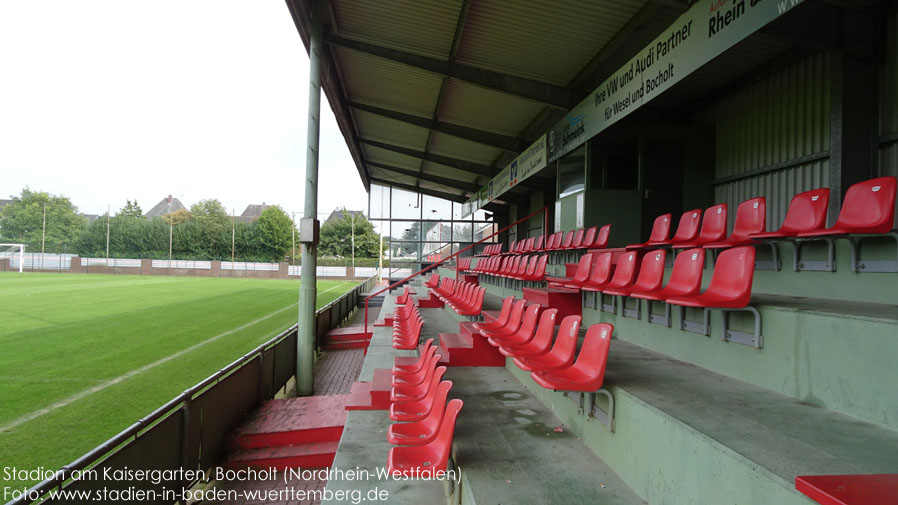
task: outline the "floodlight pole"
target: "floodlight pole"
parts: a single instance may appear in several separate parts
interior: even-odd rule
[[[44,267],[44,247],[45,239],[46,217],[46,201],[43,206],[42,230],[41,253],[41,269],[45,268]]]
[[[108,203],[107,210],[107,226],[106,249],[106,267],[108,268],[109,249],[110,237],[110,213],[111,207]]]
[[[351,221],[351,245],[352,255],[351,253],[352,260],[353,278],[355,278],[355,258],[354,251],[355,247],[354,228],[354,215],[353,211],[350,211]]]
[[[232,250],[231,261],[232,265],[231,267],[233,270],[233,266],[235,254],[235,210],[236,209],[232,208]]]
[[[169,212],[168,211],[170,226],[170,231],[169,252],[169,273],[171,268],[172,254],[173,225],[173,217],[171,211],[172,198],[169,194],[168,204],[168,208]]]
[[[309,77],[309,98],[307,128],[307,143],[303,225],[300,236],[302,247],[302,257],[298,320],[296,373],[296,385],[297,395],[304,396],[312,395],[314,391],[314,363],[316,342],[317,242],[314,232],[317,216],[318,164],[319,158],[320,100],[323,36],[323,0],[310,0],[310,26],[309,49],[310,66]]]

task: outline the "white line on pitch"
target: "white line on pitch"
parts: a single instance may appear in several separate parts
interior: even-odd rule
[[[294,303],[233,329],[224,332],[163,358],[138,368],[112,379],[104,381],[95,386],[79,392],[69,397],[54,403],[48,406],[31,412],[14,420],[8,424],[0,426],[0,432],[8,431],[39,417],[71,404],[86,397],[129,379],[137,375],[173,360],[231,334],[242,330],[268,319],[273,316],[297,305]]]

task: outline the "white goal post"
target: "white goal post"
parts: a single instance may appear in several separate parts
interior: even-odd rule
[[[0,243],[0,248],[9,247],[14,248],[18,248],[19,262],[19,273],[23,273],[24,257],[24,250],[26,246],[24,244],[4,243]]]

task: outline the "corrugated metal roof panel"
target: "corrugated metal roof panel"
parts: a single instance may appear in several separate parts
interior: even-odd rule
[[[332,8],[340,35],[344,37],[404,51],[447,60],[451,48],[462,3],[460,0],[335,0],[332,4]]]
[[[444,165],[427,161],[423,167],[423,172],[428,174],[440,176],[476,184],[480,176],[468,172]]]
[[[380,148],[365,144],[361,144],[365,153],[365,159],[372,162],[376,162],[411,170],[416,170],[420,169],[422,161],[420,159]]]
[[[609,0],[598,2],[575,0],[557,0],[553,2],[534,2],[527,0],[489,0],[472,2],[464,29],[463,39],[456,58],[458,62],[557,85],[566,85],[647,1],[645,0]]]
[[[480,163],[489,166],[502,151],[501,149],[470,141],[439,132],[434,132],[431,139],[429,151],[433,153],[454,158]]]
[[[439,119],[452,123],[511,136],[516,136],[544,109],[543,105],[529,100],[475,85],[455,79],[450,79],[445,87]]]
[[[466,194],[457,188],[445,186],[440,184],[429,181],[422,180],[420,183],[420,187],[446,193],[455,194],[460,196]]]
[[[417,178],[410,176],[403,175],[381,170],[374,167],[371,172],[373,178],[404,184],[416,185],[417,181]]]
[[[398,146],[406,147],[423,151],[426,145],[430,130],[407,123],[359,110],[353,110],[353,115],[364,139],[375,140]]]
[[[443,80],[439,75],[395,62],[342,47],[331,47],[335,51],[341,67],[341,73],[348,98],[354,101],[426,117],[432,117]]]

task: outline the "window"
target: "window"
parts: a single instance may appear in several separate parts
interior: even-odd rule
[[[559,199],[585,189],[584,185],[586,154],[586,145],[582,145],[558,161]]]

